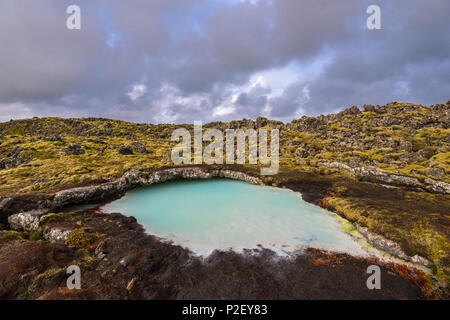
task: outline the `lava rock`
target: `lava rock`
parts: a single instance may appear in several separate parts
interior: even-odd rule
[[[84,148],[83,150],[81,144],[77,143],[72,143],[74,144],[69,144],[66,149],[63,149],[64,152],[68,155],[81,155],[85,153],[85,152]]]
[[[119,146],[118,150],[118,154],[125,155],[132,155],[133,153],[133,149],[131,147],[123,145]]]
[[[134,152],[146,154],[148,153],[148,151],[143,143],[139,142],[133,142],[132,145],[132,149]]]
[[[445,172],[444,169],[440,168],[432,168],[428,170],[424,173],[428,176],[439,177],[441,177],[445,176]]]

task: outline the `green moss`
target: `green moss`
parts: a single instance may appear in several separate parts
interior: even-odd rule
[[[31,241],[45,240],[44,239],[44,238],[41,232],[37,231],[33,231],[29,233],[29,235],[28,239]]]
[[[430,222],[429,218],[424,218],[422,213],[415,210],[418,203],[425,204],[421,198],[421,193],[412,193],[405,195],[405,201],[395,200],[388,202],[380,198],[378,205],[374,205],[374,199],[370,200],[370,206],[362,199],[355,198],[327,197],[327,204],[333,208],[340,214],[347,219],[360,225],[368,227],[372,231],[380,234],[400,244],[403,250],[410,256],[417,254],[431,260],[436,267],[436,274],[439,279],[449,280],[450,272],[450,266],[445,262],[448,257],[448,253],[450,249],[448,234],[445,233],[440,224]],[[433,217],[440,217],[443,213],[436,213]]]
[[[50,213],[45,215],[40,218],[40,225],[44,225],[53,223],[58,222],[65,221],[70,220],[68,221],[73,221],[79,218],[79,215],[75,213],[67,213],[61,212],[63,213]]]
[[[433,167],[439,167],[445,170],[446,174],[450,172],[450,152],[446,152],[448,153],[441,153],[433,156],[430,160],[430,165]]]
[[[325,152],[323,153],[318,154],[317,153],[316,158],[321,159],[332,160],[337,159],[338,155],[332,152]]]
[[[72,231],[68,238],[65,242],[66,245],[70,247],[78,247],[83,248],[87,250],[89,250],[93,249],[93,246],[96,241],[104,235],[100,234],[101,233],[86,234],[84,230],[81,228],[77,228]]]
[[[350,158],[352,158],[356,156],[362,159],[363,160],[373,161],[374,160],[380,162],[384,161],[384,155],[381,153],[385,150],[381,148],[375,148],[365,151],[359,151],[357,150],[349,152],[345,152],[344,155],[346,156],[350,156]]]
[[[350,132],[352,131],[352,129],[344,127],[341,127],[336,124],[332,124],[327,126],[327,130],[331,131],[335,131]]]
[[[25,295],[29,295],[42,285],[43,285],[53,280],[65,277],[66,275],[66,269],[67,268],[64,267],[60,268],[52,268],[36,276],[32,281],[29,287],[24,290],[25,294]]]
[[[0,233],[0,242],[6,242],[20,240],[24,240],[23,235],[23,233],[21,232],[10,230],[1,230]]]
[[[88,239],[82,229],[76,229],[71,232],[71,233],[68,238],[65,242],[66,245],[72,247],[83,247],[87,245],[88,241]]]

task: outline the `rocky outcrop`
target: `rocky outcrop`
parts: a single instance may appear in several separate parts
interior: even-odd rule
[[[47,214],[49,210],[33,210],[32,211],[19,213],[9,216],[8,221],[11,228],[15,230],[19,230],[34,231],[39,229],[41,218]],[[54,228],[46,228],[43,233],[45,239],[46,239],[53,243],[61,242],[65,242],[71,233],[73,228],[64,228],[56,227]]]
[[[377,183],[381,183],[389,185],[422,188],[434,193],[450,194],[450,184],[441,181],[437,181],[429,178],[425,179],[425,183],[423,184],[416,178],[397,175],[392,174],[376,167],[351,167],[345,164],[337,162],[333,162],[331,163],[321,163],[319,164],[331,168],[347,171],[359,176],[364,180]]]
[[[431,267],[432,263],[428,260],[418,255],[411,257],[406,254],[401,248],[399,244],[393,241],[389,240],[378,234],[371,232],[368,228],[360,226],[356,223],[355,225],[359,233],[365,237],[370,244],[376,248],[388,253],[394,256],[402,259],[406,261],[412,262],[426,267]]]
[[[69,204],[77,204],[95,201],[101,201],[118,195],[137,186],[148,186],[157,183],[180,179],[210,179],[216,177],[226,178],[245,181],[254,184],[263,184],[262,180],[256,177],[251,176],[241,172],[226,170],[210,170],[198,167],[181,167],[179,168],[163,169],[149,174],[145,174],[139,171],[134,169],[127,172],[120,178],[114,181],[105,183],[95,186],[83,187],[65,190],[58,192],[53,199],[48,203],[48,207],[53,208],[59,208]]]
[[[34,210],[27,212],[23,212],[12,215],[8,217],[8,222],[12,229],[21,230],[36,230],[39,226],[40,217],[49,212],[44,209],[42,210]]]
[[[65,230],[65,229],[56,228],[52,228],[45,231],[44,232],[44,237],[52,243],[63,243],[67,240],[70,235],[72,231],[72,229]]]
[[[26,149],[20,148],[22,147],[16,146],[12,151],[7,154],[5,159],[0,160],[0,169],[8,169],[16,167],[24,163],[28,160],[24,155],[22,152]]]
[[[426,189],[431,192],[439,193],[450,194],[450,184],[441,181],[437,181],[435,180],[430,178],[426,178],[425,181],[426,185]]]

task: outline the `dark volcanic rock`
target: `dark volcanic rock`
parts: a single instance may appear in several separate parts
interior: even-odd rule
[[[7,154],[7,158],[0,161],[0,169],[8,169],[16,167],[24,163],[28,160],[23,154],[24,149],[20,146],[16,146],[12,151]]]
[[[81,155],[85,153],[85,151],[82,147],[80,143],[72,143],[74,144],[69,144],[66,149],[63,149],[64,152],[68,155]]]
[[[123,145],[120,145],[118,149],[118,153],[124,155],[132,155],[133,153],[133,149],[131,147]]]
[[[132,145],[132,149],[134,152],[147,154],[148,152],[148,151],[143,143],[139,142],[133,142]]]

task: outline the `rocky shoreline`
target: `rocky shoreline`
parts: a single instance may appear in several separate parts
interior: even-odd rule
[[[417,189],[421,188],[433,193],[450,194],[450,184],[442,181],[438,181],[430,178],[425,178],[423,184],[416,178],[391,174],[385,170],[380,169],[376,167],[355,167],[353,168],[345,164],[337,162],[333,162],[331,163],[320,163],[320,164],[330,168],[347,171],[358,176],[363,180],[395,186],[401,186],[417,188]]]
[[[64,244],[60,242],[30,241],[21,240],[19,232],[10,231],[7,236],[0,234],[0,297],[4,299],[418,299],[429,298],[432,292],[424,274],[420,270],[373,259],[360,259],[348,255],[329,253],[313,249],[287,259],[279,259],[268,249],[248,250],[242,254],[216,251],[205,259],[195,257],[186,249],[163,242],[151,235],[146,234],[143,228],[134,218],[115,213],[106,215],[98,212],[83,211],[74,213],[53,214],[45,216],[39,229],[46,235],[48,230],[73,229],[72,235]],[[81,267],[82,273],[82,290],[68,290],[65,286],[67,277],[66,266],[75,264]],[[382,290],[368,290],[366,286],[368,265],[380,265],[383,282]]]
[[[154,184],[183,179],[188,180],[201,179],[224,178],[238,180],[260,185],[265,185],[261,179],[242,172],[224,169],[211,169],[203,167],[177,167],[159,170],[146,174],[136,169],[131,170],[127,172],[120,178],[111,182],[105,183],[98,185],[74,188],[69,189],[58,192],[50,199],[36,202],[33,210],[15,213],[8,215],[7,220],[11,228],[17,230],[27,230],[32,231],[38,229],[42,217],[51,212],[57,211],[67,206],[85,204],[104,202],[121,196],[127,191],[137,187],[149,186]],[[71,230],[54,229],[47,231],[45,235],[47,239],[53,242],[63,242],[67,240]],[[9,197],[8,201],[12,202],[15,200]]]
[[[178,167],[159,170],[146,174],[136,169],[131,170],[127,172],[120,178],[114,181],[98,185],[68,189],[56,193],[53,199],[45,202],[45,207],[25,212],[21,212],[13,214],[8,217],[8,222],[11,228],[17,230],[26,230],[33,231],[38,229],[42,218],[48,213],[69,205],[75,205],[91,203],[98,203],[117,197],[134,188],[139,187],[149,186],[154,184],[183,179],[188,180],[201,179],[224,178],[238,180],[259,185],[265,185],[261,179],[242,172],[225,169],[214,169],[202,167],[193,167]],[[355,224],[356,229],[372,246],[397,258],[417,265],[421,267],[428,268],[432,266],[432,263],[426,259],[418,255],[411,257],[405,254],[398,244],[368,230],[368,229]],[[61,228],[47,229],[43,237],[52,242],[65,242],[73,230]],[[309,198],[309,202],[316,203]]]
[[[58,249],[84,246],[91,253],[79,263],[89,265],[90,282],[97,283],[97,289],[91,286],[81,293],[74,294],[57,288],[56,282],[63,282],[63,273],[56,273],[40,290],[32,289],[33,294],[21,298],[65,299],[132,298],[142,299],[165,298],[187,299],[228,297],[234,299],[282,298],[286,299],[301,298],[359,299],[364,298],[414,299],[435,296],[445,296],[441,289],[433,289],[425,274],[417,269],[378,260],[353,257],[343,254],[328,253],[311,249],[291,259],[275,259],[274,253],[269,250],[251,251],[241,254],[230,252],[215,252],[205,260],[192,256],[187,249],[161,242],[156,238],[147,234],[134,218],[127,218],[119,214],[106,215],[90,210],[72,213],[51,214],[68,205],[107,201],[121,196],[127,191],[134,188],[179,179],[208,179],[219,177],[240,180],[259,185],[274,185],[300,192],[305,200],[317,205],[319,200],[326,196],[316,190],[324,184],[319,181],[297,181],[295,185],[282,179],[265,181],[243,167],[223,168],[204,166],[186,166],[144,172],[133,169],[114,181],[97,185],[63,190],[47,198],[37,197],[34,202],[29,199],[28,204],[34,210],[8,214],[8,222],[15,231],[6,232],[39,232],[54,250]],[[356,225],[358,229],[373,246],[398,256],[402,259],[429,267],[431,262],[419,256],[408,257],[396,243]],[[383,277],[389,278],[388,291],[371,292],[365,288],[365,268],[372,263],[382,266]],[[345,285],[353,290],[351,294],[339,291],[337,286],[334,292],[327,289],[310,290],[302,285],[306,282],[313,286],[328,283],[334,278],[343,278],[334,284],[350,279],[355,279]],[[173,285],[173,281],[177,282],[174,268],[181,268],[179,258],[190,266],[185,276],[204,291],[187,289],[186,283]],[[14,245],[0,246],[0,255],[2,250],[17,252],[21,256],[29,250],[28,255],[36,255],[34,246],[41,246],[40,241],[28,244],[27,250],[21,240]],[[230,285],[224,285],[229,289],[214,290],[212,286],[222,281],[220,274],[231,267],[237,274]],[[114,285],[123,288],[114,290],[101,284],[106,274],[118,269],[123,273]],[[150,266],[156,264],[174,271],[163,271],[158,280],[151,280],[143,274]],[[155,281],[160,284],[170,282],[169,289],[164,285],[148,296],[148,287]],[[249,272],[259,280],[252,284],[241,278]],[[283,274],[283,281],[264,271],[266,269]],[[300,275],[294,289],[288,274]],[[81,243],[73,243],[75,233],[78,239],[80,231],[83,235]],[[258,294],[246,290],[244,286],[256,286]],[[0,262],[0,281],[9,277],[2,274],[2,266]],[[19,281],[11,287],[23,286],[23,280]],[[10,290],[3,290],[3,295],[12,294]],[[205,278],[202,272],[215,274]],[[149,252],[150,246],[159,253]],[[238,296],[230,287],[241,292]],[[123,239],[122,231],[128,235]],[[17,272],[25,272],[19,268]],[[8,202],[15,201],[12,197]],[[139,261],[139,266],[134,265]]]
[[[262,185],[263,183],[261,179],[246,174],[241,172],[228,170],[210,170],[199,167],[184,167],[176,168],[158,170],[147,175],[138,170],[134,169],[127,172],[120,178],[114,181],[95,186],[84,187],[71,189],[58,192],[49,204],[49,208],[59,208],[69,204],[77,204],[89,202],[98,202],[116,195],[120,194],[138,186],[149,186],[153,184],[182,179],[197,179],[226,178],[244,181],[249,183]]]
[[[226,178],[244,181],[249,183],[263,185],[263,181],[259,178],[242,172],[225,169],[212,169],[205,166],[197,167],[189,166],[187,167],[174,167],[158,170],[148,173],[144,173],[136,169],[129,170],[121,177],[113,181],[100,184],[82,187],[72,188],[60,191],[53,195],[39,194],[39,195],[0,197],[0,220],[6,221],[13,214],[28,212],[22,219],[29,220],[29,224],[35,223],[37,218],[52,210],[57,210],[69,205],[89,203],[98,203],[114,199],[121,196],[127,191],[139,186],[148,186],[157,183],[180,179],[210,179],[216,177]]]

